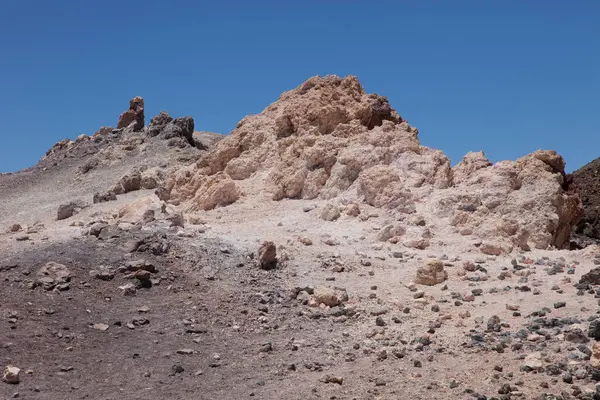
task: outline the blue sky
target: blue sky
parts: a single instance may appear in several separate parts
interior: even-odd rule
[[[145,97],[147,121],[164,108],[173,116],[193,115],[197,129],[228,134],[243,116],[259,112],[283,92],[297,86],[310,76],[330,74],[358,76],[366,90],[387,96],[403,118],[419,129],[422,144],[441,149],[456,163],[466,152],[483,150],[492,161],[517,158],[539,148],[555,149],[565,157],[568,170],[576,169],[600,155],[600,1],[326,1],[144,1],[0,0],[0,172],[13,171],[33,165],[56,141],[83,133],[92,134],[101,126],[114,126],[131,97],[138,95]]]

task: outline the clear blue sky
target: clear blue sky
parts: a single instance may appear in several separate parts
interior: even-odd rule
[[[114,126],[131,97],[141,94],[146,100],[146,121],[163,109],[175,116],[193,115],[198,130],[229,133],[243,116],[261,111],[284,91],[295,87],[312,75],[357,75],[367,91],[386,95],[401,115],[420,130],[422,144],[442,149],[455,164],[468,151],[484,150],[491,160],[514,159],[539,148],[556,149],[566,158],[569,170],[576,169],[600,155],[600,1],[324,1],[158,1],[0,0],[0,172],[13,171],[33,165],[56,141],[83,133],[92,134],[102,125]]]

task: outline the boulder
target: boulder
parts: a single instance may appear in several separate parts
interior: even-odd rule
[[[537,370],[543,367],[544,364],[542,360],[542,356],[540,352],[535,352],[528,354],[525,358],[523,364],[523,366],[532,370]]]
[[[428,207],[439,220],[445,221],[457,231],[477,235],[486,243],[482,248],[483,253],[496,255],[510,251],[514,247],[524,250],[554,248],[564,248],[568,246],[571,231],[579,219],[582,212],[581,201],[565,179],[564,160],[555,151],[539,150],[514,161],[503,161],[492,165],[484,156],[482,152],[469,154],[453,169],[453,186],[444,191],[437,192],[428,199]]]
[[[134,224],[144,223],[145,220],[149,211],[160,211],[161,203],[155,196],[145,196],[123,206],[118,210],[119,221]]]
[[[71,217],[79,212],[85,206],[80,202],[70,202],[65,204],[60,205],[57,211],[57,220],[63,220]]]
[[[386,241],[392,238],[396,238],[401,236],[406,233],[406,229],[402,225],[398,224],[388,224],[383,227],[378,233],[377,238],[380,241]]]
[[[120,178],[119,180],[111,190],[113,193],[120,194],[124,194],[132,191],[141,190],[142,175],[139,171],[135,169],[130,171]]]
[[[600,285],[600,267],[597,267],[592,269],[581,277],[579,281],[580,284],[599,285]]]
[[[416,277],[414,283],[422,285],[433,286],[441,283],[448,279],[448,273],[444,270],[443,261],[435,259],[428,261],[426,265],[418,268],[417,270]]]
[[[10,365],[5,367],[3,374],[2,380],[6,383],[11,384],[18,384],[20,381],[20,368],[14,366],[10,366]]]
[[[276,247],[274,243],[269,241],[265,241],[260,247],[258,251],[258,255],[257,257],[258,263],[261,269],[267,270],[274,269],[277,264],[277,260]]]
[[[349,299],[346,291],[342,290],[325,287],[315,287],[312,297],[316,306],[322,304],[326,306],[332,307],[340,305]]]
[[[185,169],[179,171],[176,179],[181,181],[182,185],[175,190],[171,191],[163,188],[159,192],[168,191],[168,196],[159,196],[159,198],[171,201],[175,204],[179,203],[176,199],[187,198],[193,194],[191,198],[191,210],[210,210],[220,206],[226,206],[236,201],[240,196],[237,186],[233,180],[225,173],[219,173],[210,176],[202,175],[195,176],[190,180],[188,175]],[[183,184],[184,180],[188,184]]]
[[[334,221],[338,219],[341,215],[340,211],[338,206],[337,206],[333,204],[330,203],[326,204],[321,213],[321,218],[326,221]]]

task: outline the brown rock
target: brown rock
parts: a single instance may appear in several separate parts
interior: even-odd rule
[[[274,243],[269,241],[265,241],[261,246],[258,251],[258,257],[257,257],[259,265],[261,269],[269,270],[275,268],[277,263],[276,247]]]
[[[132,126],[133,131],[141,131],[144,127],[145,123],[144,118],[144,99],[138,96],[130,100],[129,105],[129,109],[121,114],[117,125],[117,129],[125,128],[131,126]]]
[[[411,239],[404,242],[405,247],[413,248],[421,250],[423,250],[429,247],[430,243],[430,241],[426,238],[421,238],[417,239]]]
[[[417,269],[417,273],[414,282],[418,284],[424,285],[431,286],[444,282],[448,278],[448,274],[444,269],[442,260],[430,260],[426,266],[420,267]]]
[[[481,252],[488,255],[493,255],[498,256],[504,253],[504,250],[500,246],[493,244],[489,243],[485,243],[481,245]]]
[[[347,215],[351,216],[356,217],[361,214],[360,208],[358,204],[354,203],[352,203],[347,206],[345,211]]]
[[[316,305],[323,304],[326,306],[332,307],[337,306],[348,300],[347,292],[325,287],[318,287],[314,289],[313,296],[314,301]]]
[[[594,343],[592,346],[592,353],[590,361],[592,367],[595,368],[600,368],[600,343]]]

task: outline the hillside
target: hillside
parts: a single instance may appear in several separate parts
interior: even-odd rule
[[[419,133],[383,96],[366,93],[356,77],[314,77],[283,95],[261,113],[244,118],[228,136],[196,131],[198,123],[189,117],[173,118],[163,112],[146,122],[143,99],[134,97],[114,128],[101,128],[95,135],[57,143],[35,167],[0,178],[0,275],[4,284],[0,331],[5,373],[0,398],[53,399],[243,399],[517,399],[596,399],[600,374],[600,321],[597,317],[600,253],[597,245],[571,251],[570,234],[589,204],[564,173],[565,161],[556,151],[540,150],[516,160],[491,164],[483,152],[469,153],[454,167],[442,151],[420,145]]]

